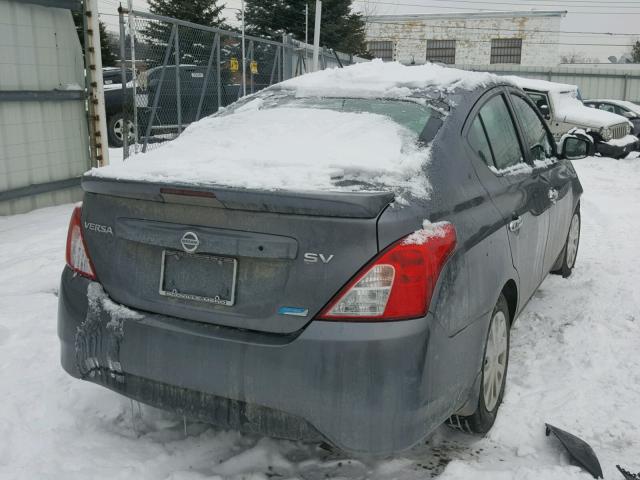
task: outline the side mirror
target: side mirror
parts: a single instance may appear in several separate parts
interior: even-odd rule
[[[622,115],[628,119],[634,119],[638,118],[638,115],[635,113],[631,111],[624,111]]]
[[[594,154],[594,150],[595,150],[593,142],[590,138],[584,138],[582,135],[578,136],[568,134],[563,140],[561,148],[561,157],[570,160],[577,160],[585,158]]]

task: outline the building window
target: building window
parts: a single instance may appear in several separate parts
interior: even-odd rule
[[[439,62],[446,64],[455,64],[456,40],[427,40],[426,61]]]
[[[492,39],[491,44],[491,51],[490,64],[521,64],[522,44],[522,38],[511,38],[509,39]]]
[[[372,41],[368,43],[368,51],[376,58],[382,59],[384,61],[393,61],[393,41]]]

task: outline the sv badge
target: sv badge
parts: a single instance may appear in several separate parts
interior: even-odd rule
[[[304,262],[309,264],[314,263],[320,263],[327,264],[334,258],[334,254],[327,255],[320,253],[314,253],[308,252],[304,254]]]

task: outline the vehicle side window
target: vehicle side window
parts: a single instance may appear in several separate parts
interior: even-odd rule
[[[607,111],[613,113],[617,113],[615,112],[615,108],[613,105],[605,104],[600,104],[598,108],[602,110]]]
[[[538,93],[529,92],[527,93],[529,97],[537,107],[537,108],[541,110],[546,107],[548,110],[549,108],[549,103],[546,95]]]
[[[542,121],[528,103],[522,97],[515,95],[511,96],[516,114],[520,120],[526,144],[528,147],[534,160],[544,160],[553,157],[553,147],[547,131]]]
[[[488,166],[495,166],[493,155],[490,145],[489,145],[481,117],[478,115],[474,120],[468,134],[468,140],[474,151],[484,162]]]
[[[493,155],[495,166],[499,171],[515,165],[523,161],[523,156],[514,124],[510,113],[502,95],[497,95],[490,99],[480,110],[479,115],[485,128],[486,133]]]

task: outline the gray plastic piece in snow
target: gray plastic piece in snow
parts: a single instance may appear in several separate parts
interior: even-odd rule
[[[616,466],[620,473],[624,476],[625,480],[640,480],[640,473],[634,474],[626,470],[622,467],[620,465],[616,465]]]
[[[599,462],[596,455],[591,446],[579,438],[563,430],[549,424],[545,424],[546,428],[546,437],[553,433],[558,439],[568,452],[573,460],[581,467],[588,472],[595,478],[603,478],[603,473]]]

